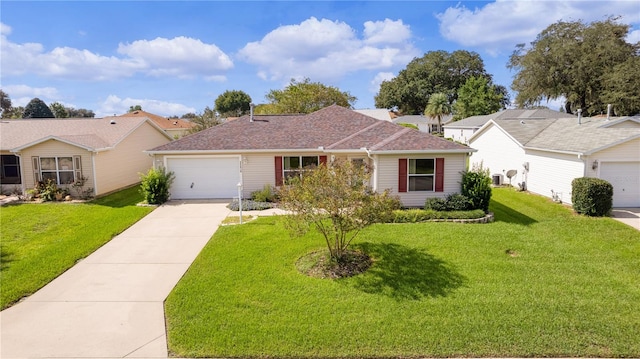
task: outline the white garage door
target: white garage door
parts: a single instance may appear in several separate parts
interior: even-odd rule
[[[613,202],[613,207],[640,207],[640,162],[602,162],[601,167],[600,178],[606,180],[612,184],[614,189]]]
[[[210,158],[167,158],[167,169],[175,173],[175,179],[171,188],[171,199],[199,199],[232,198],[237,195],[238,190],[237,185],[240,181],[240,163],[238,157],[214,157]]]

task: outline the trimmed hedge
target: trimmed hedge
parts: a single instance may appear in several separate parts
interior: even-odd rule
[[[428,198],[425,202],[425,209],[431,209],[437,211],[467,211],[473,209],[471,200],[467,197],[461,194],[457,193],[453,193],[446,196],[446,198]]]
[[[572,182],[572,201],[574,210],[578,213],[590,216],[608,216],[612,208],[613,186],[605,180],[587,177],[575,178]]]
[[[393,218],[391,223],[417,223],[432,220],[455,219],[475,219],[482,218],[486,215],[484,211],[479,209],[478,210],[462,211],[437,211],[430,209],[408,209],[406,210],[397,210],[393,211]]]

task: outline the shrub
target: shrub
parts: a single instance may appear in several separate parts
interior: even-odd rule
[[[393,211],[393,218],[391,222],[396,223],[417,223],[431,220],[446,219],[477,219],[485,216],[485,212],[479,209],[475,210],[461,211],[438,211],[431,209],[409,209],[407,210],[397,210]]]
[[[489,169],[484,169],[480,166],[474,168],[470,171],[463,172],[461,194],[467,197],[471,203],[471,209],[481,209],[486,212],[488,212],[489,204],[491,196],[491,178],[489,175]]]
[[[578,213],[590,216],[608,216],[612,208],[613,186],[608,182],[604,180],[595,178],[581,177],[583,178],[575,178],[572,182],[572,201],[574,210]]]
[[[154,168],[150,169],[147,174],[141,174],[141,185],[140,192],[144,197],[145,201],[150,204],[161,204],[165,202],[169,199],[170,194],[169,190],[175,177],[173,172],[166,172],[164,166],[156,169]]]
[[[447,202],[445,198],[428,198],[425,203],[425,209],[430,209],[436,211],[446,211],[447,209]]]
[[[425,209],[431,209],[437,211],[466,211],[471,209],[471,203],[470,199],[465,196],[458,193],[453,193],[444,198],[430,198],[426,200],[425,205]]]
[[[250,200],[242,200],[242,207],[243,211],[260,210],[268,209],[270,208],[274,208],[275,204],[270,202]],[[230,210],[235,211],[239,211],[239,203],[236,199],[227,206]]]
[[[60,193],[60,190],[57,185],[55,180],[49,179],[42,182],[38,182],[36,187],[36,191],[39,197],[44,201],[51,201],[55,200],[56,193]]]
[[[254,201],[259,202],[277,202],[277,194],[275,190],[271,185],[267,184],[265,184],[262,190],[255,191],[251,193],[251,197]]]

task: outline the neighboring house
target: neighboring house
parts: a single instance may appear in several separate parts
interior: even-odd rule
[[[375,118],[379,120],[390,121],[392,121],[393,117],[392,116],[392,112],[386,109],[357,109],[359,110],[354,110],[354,111],[365,115],[371,117]]]
[[[576,117],[562,112],[555,111],[548,109],[509,109],[486,115],[473,116],[454,122],[450,122],[443,126],[444,130],[444,137],[452,139],[458,142],[467,144],[472,135],[490,120],[517,119],[530,119],[528,120],[539,119],[559,118],[568,117]]]
[[[527,190],[567,203],[571,203],[572,180],[579,177],[594,177],[609,181],[614,187],[613,207],[640,207],[640,117],[631,117],[617,118],[609,120],[605,117],[577,118],[572,117],[531,120],[491,120],[479,129],[469,140],[470,146],[479,150],[470,157],[473,164],[483,163],[495,180],[509,181],[504,175],[510,170],[518,171],[511,184],[525,183]]]
[[[143,150],[171,142],[171,137],[153,122],[146,118],[134,118],[111,117],[100,119],[32,119],[2,120],[0,124],[1,186],[4,193],[17,191],[24,194],[27,189],[35,187],[37,182],[49,179],[55,180],[58,185],[67,186],[84,177],[88,178],[84,189],[93,188],[93,195],[102,195],[140,182],[139,173],[148,171],[153,165],[153,161]]]
[[[150,113],[141,110],[137,110],[120,116],[118,117],[131,118],[137,118],[141,117],[149,119],[171,136],[171,138],[176,139],[180,138],[188,134],[190,130],[194,125],[193,123],[181,119],[171,118],[167,118]]]
[[[438,122],[437,118],[433,117],[427,117],[423,115],[406,115],[395,118],[392,122],[398,124],[411,124],[416,125],[421,132],[430,133],[434,133],[438,131]],[[441,118],[441,123],[444,129],[444,124],[450,123],[453,119],[453,115],[446,115]]]
[[[244,197],[266,185],[281,186],[288,177],[297,175],[307,167],[340,159],[362,162],[372,165],[371,187],[378,191],[389,189],[394,195],[398,195],[405,206],[423,206],[427,197],[440,197],[460,191],[461,173],[466,169],[468,156],[475,150],[468,147],[411,129],[373,118],[339,106],[334,105],[306,115],[249,115],[205,130],[173,142],[146,151],[155,156],[156,166],[163,166],[175,173],[175,180],[171,189],[171,197],[175,199],[220,198],[237,198],[239,183]]]

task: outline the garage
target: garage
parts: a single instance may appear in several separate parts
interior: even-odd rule
[[[240,181],[240,159],[236,156],[230,157],[197,157],[185,158],[183,157],[167,158],[167,169],[175,173],[175,179],[170,190],[172,199],[205,199],[230,198],[237,197],[238,190],[237,185]]]
[[[614,190],[613,201],[613,207],[640,207],[640,162],[636,161],[630,162],[601,162],[600,178],[604,179],[612,184]]]

